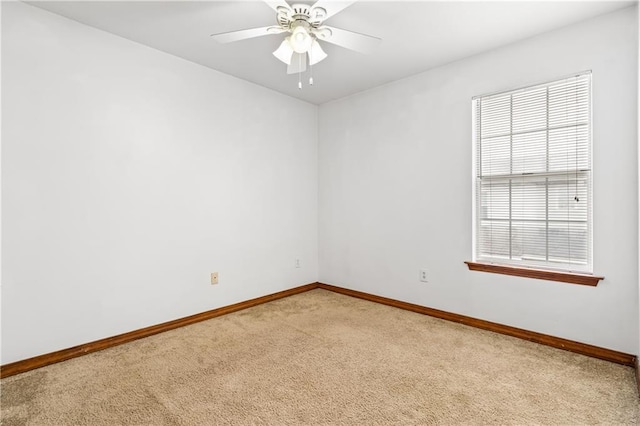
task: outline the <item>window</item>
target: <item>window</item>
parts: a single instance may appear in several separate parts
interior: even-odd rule
[[[584,72],[564,79],[511,91],[473,98],[475,157],[475,242],[474,261],[557,271],[592,273],[591,154],[591,72]]]

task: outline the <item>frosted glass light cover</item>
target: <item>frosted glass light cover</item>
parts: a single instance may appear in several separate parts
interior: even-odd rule
[[[308,52],[310,65],[313,65],[323,60],[328,56],[323,50],[317,40],[314,39],[311,47]]]
[[[298,26],[293,30],[292,34],[289,38],[289,42],[293,50],[298,53],[304,53],[308,51],[312,44],[313,39],[308,32],[303,26]]]
[[[290,45],[289,41],[290,37],[286,37],[277,50],[273,52],[273,55],[281,61],[290,66],[292,56],[294,52]]]

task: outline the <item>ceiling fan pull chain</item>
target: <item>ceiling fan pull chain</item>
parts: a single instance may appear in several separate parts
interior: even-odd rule
[[[299,75],[298,87],[301,91],[302,87],[301,76],[301,59],[302,55],[298,55],[298,60],[299,64],[298,69],[298,77]]]

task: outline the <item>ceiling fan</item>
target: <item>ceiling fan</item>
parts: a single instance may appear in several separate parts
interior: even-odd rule
[[[352,50],[364,53],[368,53],[380,43],[381,39],[376,37],[324,25],[324,21],[354,3],[356,0],[339,1],[329,0],[319,0],[312,5],[298,3],[289,5],[285,0],[262,0],[276,12],[276,25],[222,33],[210,35],[213,39],[220,43],[227,43],[261,36],[288,33],[273,55],[287,65],[287,74],[301,73],[306,71],[308,61],[310,67],[326,58],[327,54],[323,50],[319,41],[331,43]],[[300,78],[297,87],[303,88]],[[312,75],[308,83],[313,84]]]

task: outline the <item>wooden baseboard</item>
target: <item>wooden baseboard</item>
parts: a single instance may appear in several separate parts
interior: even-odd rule
[[[633,355],[587,344],[504,325],[470,317],[413,304],[327,284],[319,283],[318,287],[350,296],[391,306],[474,327],[499,333],[553,347],[633,367],[637,366],[637,358]],[[637,367],[635,373],[639,375]]]
[[[305,285],[227,306],[178,319],[103,339],[19,361],[0,366],[0,378],[7,377],[45,366],[74,358],[90,353],[102,350],[167,331],[227,314],[314,289],[318,287],[318,282]]]
[[[637,356],[635,362],[634,368],[635,366],[635,375],[638,391],[639,397],[640,395],[640,361]]]
[[[7,377],[126,343],[139,339],[241,310],[300,293],[319,288],[354,297],[459,323],[535,342],[541,344],[629,366],[635,367],[638,386],[640,392],[640,368],[637,358],[633,355],[539,333],[435,309],[322,283],[312,283],[265,296],[193,315],[107,338],[0,366],[0,378]]]

